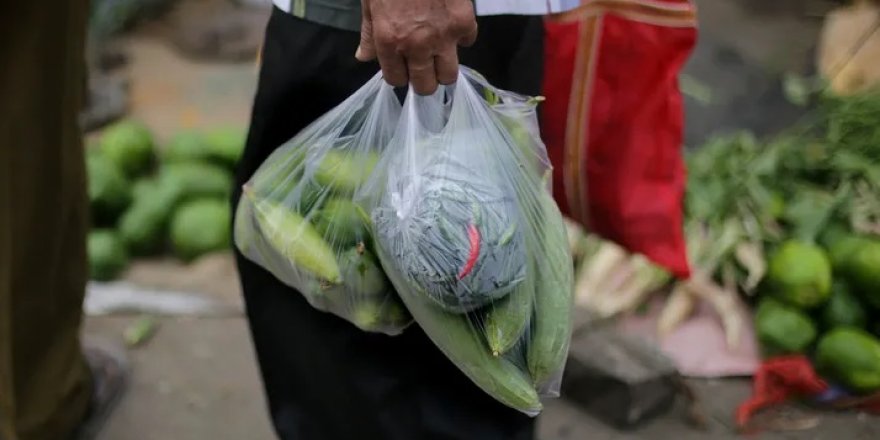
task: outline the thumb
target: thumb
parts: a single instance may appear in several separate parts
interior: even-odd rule
[[[360,42],[355,55],[356,59],[363,62],[372,60],[377,57],[373,37],[372,21],[367,6],[368,1],[363,1],[364,6],[362,16],[361,30],[360,37]]]

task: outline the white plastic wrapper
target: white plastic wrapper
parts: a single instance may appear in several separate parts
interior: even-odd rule
[[[571,330],[573,269],[564,222],[548,188],[550,166],[537,130],[536,100],[493,88],[477,73],[463,66],[456,85],[441,88],[433,96],[419,96],[411,91],[405,100],[397,131],[386,146],[368,184],[362,188],[358,202],[369,209],[374,245],[383,267],[413,317],[445,355],[486,392],[507,405],[532,416],[542,411],[541,397],[558,395],[559,383],[567,356]]]
[[[314,308],[341,316],[365,331],[397,335],[411,323],[412,319],[382,269],[375,252],[366,211],[358,204],[358,200],[371,200],[360,193],[393,134],[401,113],[401,105],[392,88],[378,74],[351,97],[306,128],[272,154],[245,185],[237,210],[234,235],[236,246],[248,258],[269,271],[280,280],[300,291]]]

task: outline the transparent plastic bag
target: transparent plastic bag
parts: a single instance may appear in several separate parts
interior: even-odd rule
[[[363,330],[395,335],[403,331],[413,320],[395,292],[375,255],[367,214],[357,202],[371,200],[360,192],[392,135],[401,114],[401,105],[392,88],[378,74],[351,97],[313,123],[271,154],[245,185],[237,209],[234,234],[236,247],[249,259],[260,265],[286,284],[300,291],[314,308],[340,316]]]
[[[541,412],[540,396],[556,396],[567,355],[571,331],[573,269],[564,222],[549,190],[550,165],[537,131],[535,99],[495,89],[477,73],[463,66],[456,85],[443,87],[431,96],[420,96],[410,91],[404,103],[400,123],[363,193],[376,198],[363,204],[369,206],[376,251],[387,273],[413,317],[444,354],[485,391],[504,404],[533,416]]]

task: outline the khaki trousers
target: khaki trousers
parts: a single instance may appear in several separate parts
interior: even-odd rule
[[[85,413],[90,399],[91,381],[81,350],[79,337],[84,289],[87,278],[85,239],[88,221],[86,182],[81,134],[76,120],[82,102],[85,68],[84,49],[88,4],[86,0],[68,0],[55,2],[0,0],[0,436],[5,440],[66,440]]]

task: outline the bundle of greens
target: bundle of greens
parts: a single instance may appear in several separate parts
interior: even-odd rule
[[[418,195],[402,215],[398,206],[389,203],[373,210],[373,219],[378,240],[394,245],[389,248],[389,256],[400,263],[401,270],[409,276],[409,281],[446,310],[457,313],[469,312],[486,305],[510,293],[525,278],[526,266],[523,226],[518,224],[519,212],[515,199],[487,180],[481,179],[478,167],[440,146],[430,142],[425,149],[425,154],[432,150],[445,152],[433,156],[424,169],[416,175],[401,176],[394,191],[400,194]]]
[[[880,92],[845,97],[820,95],[814,118],[764,142],[747,131],[714,138],[687,156],[689,182],[686,197],[686,234],[693,277],[673,283],[658,322],[658,333],[667,335],[686,319],[703,300],[718,313],[730,347],[738,344],[744,323],[739,308],[741,291],[748,298],[773,296],[782,306],[764,307],[758,317],[758,330],[768,335],[815,334],[810,343],[820,333],[798,324],[790,328],[767,322],[811,323],[810,313],[836,317],[829,321],[844,322],[840,315],[870,316],[869,304],[880,304],[874,292],[880,292],[880,252],[880,123]],[[638,310],[648,298],[668,284],[672,277],[642,257],[569,224],[571,250],[578,259],[576,303],[605,318]],[[775,340],[775,345],[800,346],[792,341]]]
[[[831,297],[832,263],[835,280],[860,286],[860,295],[867,303],[880,287],[867,273],[880,273],[880,254],[874,256],[880,225],[880,125],[880,92],[846,97],[819,95],[816,118],[763,143],[748,133],[740,133],[714,139],[688,157],[689,177],[686,210],[690,259],[700,277],[723,282],[717,288],[743,292],[750,296],[772,296],[806,313],[824,306]],[[700,295],[681,294],[694,280],[685,280],[674,289],[660,320],[661,331],[668,332],[686,317]],[[843,260],[842,255],[859,255],[860,259]],[[758,317],[775,316],[767,311]],[[731,312],[719,309],[722,316]]]

